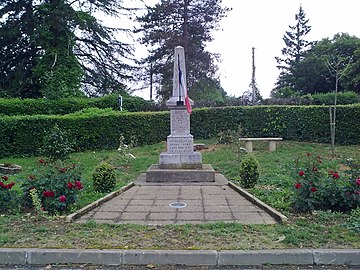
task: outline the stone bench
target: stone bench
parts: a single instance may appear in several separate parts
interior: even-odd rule
[[[239,138],[240,141],[245,141],[245,147],[248,153],[253,151],[253,147],[252,142],[255,141],[268,141],[269,143],[269,150],[272,151],[276,150],[276,141],[280,141],[283,139],[281,138]]]

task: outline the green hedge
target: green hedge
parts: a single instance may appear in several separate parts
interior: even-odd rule
[[[63,115],[75,112],[87,108],[98,108],[102,109],[107,108],[111,108],[117,110],[117,101],[118,95],[113,94],[97,98],[71,98],[55,100],[39,99],[10,99],[0,98],[0,115],[6,115],[10,116],[19,115],[56,115],[58,114]],[[133,96],[125,96],[123,99],[123,109],[130,112],[141,111],[147,111],[154,110],[154,106],[153,102],[147,101],[142,98]]]
[[[114,149],[118,148],[118,140],[121,133],[127,141],[134,135],[140,144],[151,144],[166,140],[167,135],[169,135],[170,125],[169,112],[141,112],[133,113],[108,110],[91,109],[72,114],[51,116],[44,115],[28,116],[5,116],[0,118],[0,158],[8,156],[35,155],[41,146],[44,132],[56,124],[69,133],[70,139],[75,142],[76,150]],[[286,140],[321,142],[330,143],[329,118],[329,108],[324,106],[256,106],[254,107],[236,107],[195,109],[191,117],[191,132],[196,140],[215,137],[220,131],[235,130],[241,125],[246,136],[255,137],[282,137]],[[337,130],[336,142],[342,144],[360,144],[360,105],[345,105],[337,107]]]
[[[335,93],[321,93],[319,94],[313,94],[309,96],[310,99],[314,105],[333,105],[334,103],[335,97]],[[347,92],[339,92],[337,95],[337,104],[343,104],[341,105],[360,103],[360,96],[355,92],[349,91]]]

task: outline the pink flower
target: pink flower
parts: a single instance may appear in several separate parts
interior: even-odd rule
[[[303,176],[305,173],[303,171],[299,171],[298,175],[299,173],[299,176]]]
[[[360,186],[360,178],[356,179],[356,185],[359,186]]]
[[[67,184],[68,188],[72,189],[72,188],[76,187],[72,184],[74,183],[68,182]]]
[[[66,196],[65,195],[61,195],[59,198],[59,201],[62,202],[66,202]]]
[[[54,197],[54,195],[55,195],[53,191],[44,191],[43,194],[44,197]]]
[[[312,192],[316,192],[317,190],[317,188],[315,187],[311,187],[310,190]]]
[[[75,185],[78,190],[84,189],[83,188],[83,186],[81,182],[79,181],[75,181]]]
[[[296,189],[298,189],[302,186],[301,185],[300,183],[296,183],[295,186]]]
[[[314,171],[318,171],[318,168],[315,167],[311,170]]]

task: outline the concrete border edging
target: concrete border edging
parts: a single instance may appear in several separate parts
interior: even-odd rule
[[[186,265],[191,266],[200,265],[213,266],[217,265],[218,252],[214,250],[150,250],[124,250],[124,258],[123,262],[127,265],[145,265],[149,264],[170,265]]]
[[[82,215],[92,210],[103,203],[108,201],[112,199],[118,195],[128,190],[134,186],[135,185],[134,182],[130,182],[129,184],[116,191],[112,192],[101,198],[86,206],[67,216],[66,217],[65,221],[67,222],[71,222],[73,221]]]
[[[269,265],[345,265],[360,266],[360,249],[350,249],[346,250],[332,249],[298,249],[276,250],[222,250],[218,251],[214,250],[112,250],[86,249],[53,249],[23,248],[4,248],[0,250],[0,263],[4,265],[38,265],[61,264],[84,264],[109,266],[130,265],[142,265],[153,264],[157,265],[220,266],[247,266],[252,265],[256,266],[268,264]]]
[[[307,249],[295,250],[269,250],[247,251],[236,250],[224,251],[219,251],[218,266],[229,266],[233,265],[242,266],[256,265],[271,264],[277,265],[281,264],[298,265],[312,265],[314,261],[313,260],[313,254],[311,250]]]
[[[268,205],[263,202],[250,193],[240,187],[229,181],[228,184],[229,186],[244,197],[249,201],[254,204],[258,206],[269,214],[278,221],[278,222],[283,223],[287,222],[287,217],[275,209]]]
[[[314,264],[321,265],[360,265],[360,249],[349,250],[335,249],[327,250],[329,249],[315,249],[314,251],[313,249],[314,259]]]

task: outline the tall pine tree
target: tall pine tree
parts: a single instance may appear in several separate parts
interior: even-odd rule
[[[117,29],[106,27],[100,24],[94,15],[95,11],[116,17],[122,9],[122,0],[3,0],[0,4],[0,96],[13,97],[38,97],[57,98],[81,95],[80,87],[90,94],[101,94],[120,90],[125,88],[124,81],[129,77],[128,72],[129,66],[124,63],[124,58],[131,57],[132,47],[117,40],[114,35]]]
[[[294,75],[297,66],[300,62],[305,56],[306,52],[310,49],[313,44],[313,42],[306,41],[305,36],[311,31],[311,26],[308,25],[309,21],[306,17],[306,15],[301,5],[300,4],[299,11],[296,15],[295,13],[295,19],[296,23],[293,27],[289,25],[290,30],[286,32],[283,38],[285,45],[281,52],[282,56],[280,57],[275,57],[278,64],[277,67],[280,71],[280,75],[278,79],[276,84],[278,89],[287,87],[294,88],[296,85],[296,81],[297,79]]]
[[[156,82],[160,85],[158,93],[158,97],[164,100],[168,99],[171,93],[172,85],[173,62],[172,58],[175,46],[180,46],[184,47],[189,91],[191,96],[192,87],[198,82],[202,80],[214,79],[217,68],[215,61],[219,56],[211,53],[205,50],[205,43],[213,40],[211,32],[217,29],[220,21],[227,13],[230,9],[221,7],[221,0],[162,0],[153,7],[147,6],[147,13],[137,19],[141,26],[136,32],[142,32],[143,36],[139,41],[149,47],[149,54],[147,58],[143,59],[142,63],[152,67],[151,71],[154,77],[158,79]]]

